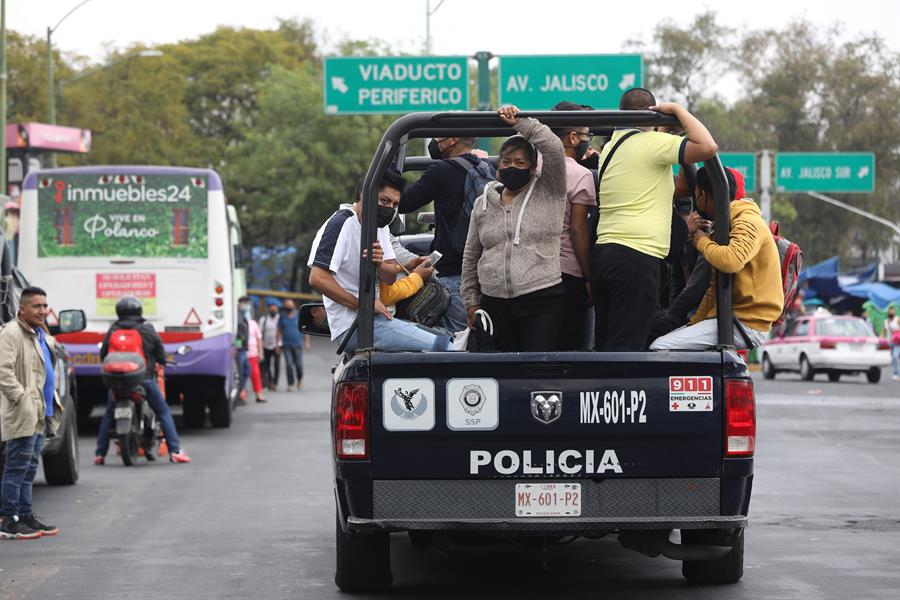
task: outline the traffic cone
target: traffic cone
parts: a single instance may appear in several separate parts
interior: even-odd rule
[[[161,438],[159,445],[158,453],[160,457],[168,455],[168,447],[165,438]]]

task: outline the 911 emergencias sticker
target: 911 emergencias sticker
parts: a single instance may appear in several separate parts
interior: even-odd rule
[[[669,412],[713,412],[713,384],[711,376],[671,376],[669,380]]]

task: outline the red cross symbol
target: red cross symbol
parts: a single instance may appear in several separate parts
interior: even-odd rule
[[[677,402],[673,402],[672,405],[672,409],[677,411],[679,407],[679,405]]]

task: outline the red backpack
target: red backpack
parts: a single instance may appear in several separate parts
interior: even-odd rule
[[[777,221],[771,221],[770,229],[777,247],[781,266],[782,281],[784,296],[784,303],[782,313],[773,325],[780,325],[786,318],[797,296],[799,289],[799,275],[802,268],[803,253],[798,245],[779,235],[779,225]]]
[[[144,358],[142,337],[140,333],[137,329],[130,329],[124,328],[113,331],[110,336],[108,350],[109,353],[135,353]]]

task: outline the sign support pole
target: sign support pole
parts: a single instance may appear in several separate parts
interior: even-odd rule
[[[772,184],[771,169],[771,155],[769,150],[762,150],[760,161],[760,201],[762,217],[767,224],[772,220],[772,207],[771,188]]]
[[[478,95],[478,104],[477,109],[480,111],[485,111],[490,109],[490,74],[489,61],[493,56],[491,52],[487,51],[479,51],[474,55],[477,61],[478,75],[477,81]],[[486,151],[490,152],[490,140],[483,138],[479,138],[479,148]]]
[[[893,222],[887,219],[845,203],[820,193],[811,191],[806,194],[814,198],[839,207],[871,220],[886,226],[893,230],[897,239],[900,240],[900,226]]]

